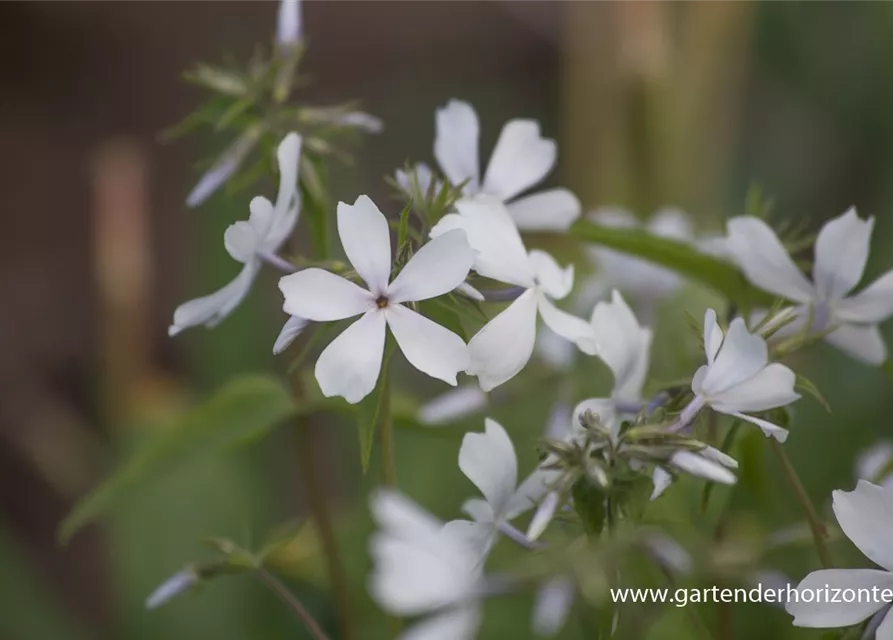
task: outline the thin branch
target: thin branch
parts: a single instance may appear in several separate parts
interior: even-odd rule
[[[307,629],[316,640],[330,640],[317,622],[309,612],[302,604],[278,578],[264,568],[258,568],[257,574],[261,581],[271,588],[280,598],[295,614],[302,622]]]

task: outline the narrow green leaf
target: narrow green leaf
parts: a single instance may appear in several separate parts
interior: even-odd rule
[[[462,324],[460,316],[454,304],[450,304],[448,296],[441,299],[431,299],[418,303],[419,312],[430,319],[460,336],[463,340],[467,342],[469,338]]]
[[[375,389],[357,405],[357,422],[362,470],[364,474],[367,472],[371,456],[372,447],[384,397],[387,377],[388,365],[395,348],[393,341],[389,339],[386,345],[383,359],[381,372]]]
[[[819,402],[822,407],[830,414],[831,410],[830,406],[817,387],[811,380],[800,374],[796,374],[795,389],[801,390],[810,395]]]
[[[207,401],[187,412],[162,429],[120,468],[76,505],[60,526],[58,535],[61,542],[65,543],[81,528],[124,499],[144,484],[158,480],[199,459],[213,455],[230,448],[256,441],[296,412],[296,406],[290,392],[280,380],[262,376],[247,376],[230,382]]]
[[[642,229],[615,228],[598,225],[586,220],[578,220],[571,228],[571,233],[581,239],[603,245],[612,249],[640,257],[672,270],[687,278],[697,281],[714,289],[739,305],[748,308],[760,306],[770,307],[774,297],[752,286],[733,265],[701,252],[689,245],[679,241],[653,235]]]

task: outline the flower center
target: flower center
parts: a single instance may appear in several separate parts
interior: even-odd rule
[[[376,304],[379,309],[383,309],[388,307],[389,305],[389,301],[387,297],[385,296],[381,296],[376,300]]]

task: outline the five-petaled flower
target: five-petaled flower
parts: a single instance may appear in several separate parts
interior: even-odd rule
[[[464,183],[464,194],[469,197],[484,196],[496,198],[507,205],[509,211],[519,228],[529,231],[564,231],[580,216],[581,206],[578,198],[566,188],[556,188],[519,198],[519,194],[541,182],[554,166],[557,158],[557,146],[554,140],[542,138],[539,124],[533,120],[517,119],[507,122],[501,132],[481,183],[479,165],[479,120],[471,104],[453,99],[447,105],[437,111],[434,155],[443,173],[454,186]]]
[[[772,229],[760,219],[749,216],[733,218],[727,224],[729,250],[749,280],[760,288],[797,303],[800,322],[785,327],[779,332],[791,333],[812,319],[811,331],[828,333],[826,340],[852,357],[868,364],[879,365],[887,359],[887,349],[877,325],[893,315],[893,271],[889,271],[857,294],[849,295],[862,279],[867,260],[874,219],[861,220],[853,207],[846,212],[824,224],[816,239],[811,283],[800,271]]]
[[[587,353],[594,354],[597,350],[590,324],[555,307],[550,299],[562,299],[571,291],[573,284],[573,265],[563,270],[550,255],[540,250],[527,252],[517,227],[503,204],[491,197],[456,202],[457,213],[445,215],[431,231],[431,236],[435,238],[457,229],[465,231],[470,245],[475,250],[474,269],[479,275],[518,287],[520,295],[504,310],[496,316],[469,341],[470,366],[467,373],[478,376],[481,388],[488,391],[514,377],[528,362],[534,349],[537,316],[541,315],[544,321],[555,333],[574,342]]]
[[[347,258],[369,289],[364,289],[347,279],[318,268],[311,268],[283,277],[278,284],[284,296],[284,310],[291,315],[319,322],[339,320],[362,314],[361,318],[352,324],[325,348],[315,366],[316,378],[325,397],[342,396],[350,403],[357,403],[373,390],[380,375],[387,325],[407,360],[420,371],[455,386],[457,373],[468,368],[468,351],[460,337],[409,308],[404,304],[437,297],[454,289],[465,280],[474,258],[464,232],[457,230],[444,234],[421,247],[391,282],[392,259],[388,221],[367,196],[360,196],[353,205],[339,203],[337,211],[338,232]]]
[[[280,176],[279,189],[275,206],[265,197],[255,197],[250,201],[250,220],[237,222],[226,229],[223,242],[230,256],[244,265],[237,277],[227,285],[213,294],[184,303],[175,310],[172,324],[168,333],[173,336],[187,328],[198,325],[215,326],[230,314],[246,297],[262,266],[262,255],[273,255],[292,232],[299,214],[300,201],[297,184],[301,139],[297,134],[291,133],[284,138],[277,151]]]

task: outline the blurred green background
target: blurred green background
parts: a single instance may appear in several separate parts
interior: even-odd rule
[[[225,226],[245,215],[251,192],[217,197],[196,212],[181,204],[198,175],[193,164],[226,142],[207,138],[163,146],[156,135],[196,106],[203,96],[178,77],[194,61],[243,60],[274,33],[274,2],[0,3],[2,187],[5,228],[2,234],[0,376],[0,637],[13,639],[302,638],[304,631],[264,587],[247,576],[220,579],[154,612],[142,608],[147,593],[186,563],[210,556],[202,540],[220,536],[257,547],[277,525],[306,513],[295,430],[281,427],[261,442],[209,459],[150,484],[63,548],[56,543],[56,527],[74,502],[181,411],[241,372],[284,372],[290,359],[269,354],[283,317],[274,274],[265,274],[246,303],[215,331],[193,330],[170,340],[165,332],[176,304],[219,288],[235,271],[220,242]],[[488,154],[504,121],[514,117],[536,117],[559,142],[560,169],[549,181],[575,189],[587,207],[619,203],[644,217],[663,204],[689,211],[703,230],[719,230],[724,218],[742,213],[748,187],[756,183],[775,201],[774,219],[804,220],[813,228],[852,205],[877,218],[868,278],[893,266],[893,5],[889,3],[662,2],[344,2],[304,2],[305,30],[309,38],[307,101],[318,103],[357,98],[386,124],[384,134],[366,138],[350,166],[333,168],[332,195],[350,201],[363,192],[384,206],[390,194],[382,178],[409,159],[431,161],[434,109],[454,97],[471,101],[482,116],[482,149]],[[831,489],[853,486],[853,455],[890,431],[891,383],[881,374],[820,345],[792,363],[819,386],[834,411],[829,415],[810,397],[798,403],[787,448],[812,497],[826,511]],[[362,477],[353,424],[336,417],[304,421],[320,448],[321,489],[333,511],[363,638],[389,637],[389,625],[365,595],[368,492],[380,476],[376,464]],[[432,433],[397,431],[398,474],[402,488],[444,519],[456,517],[462,501],[475,492],[455,464],[462,432],[483,426],[476,419]],[[682,312],[701,313],[710,296],[689,287],[660,308],[652,372],[663,380],[690,372],[697,343]],[[800,513],[772,458],[748,457],[759,470],[732,503],[744,513],[759,506],[777,528],[800,521]],[[510,429],[527,470],[557,389],[544,386],[492,414]],[[318,556],[297,546],[284,569],[293,588],[335,635],[334,608]],[[794,630],[787,615],[766,605],[739,606],[719,637],[811,638],[821,634]],[[529,597],[488,603],[483,638],[529,638]],[[673,610],[647,637],[671,640],[694,637],[682,614]],[[806,549],[771,558],[796,581],[817,563]],[[681,520],[687,517],[686,487],[697,496],[700,484],[682,485],[657,508]],[[610,380],[601,370],[584,395],[606,394]],[[443,389],[424,379],[411,391],[422,398]],[[839,561],[861,562],[849,545],[837,546]],[[585,637],[573,618],[561,637]],[[494,565],[513,557],[499,548]]]

